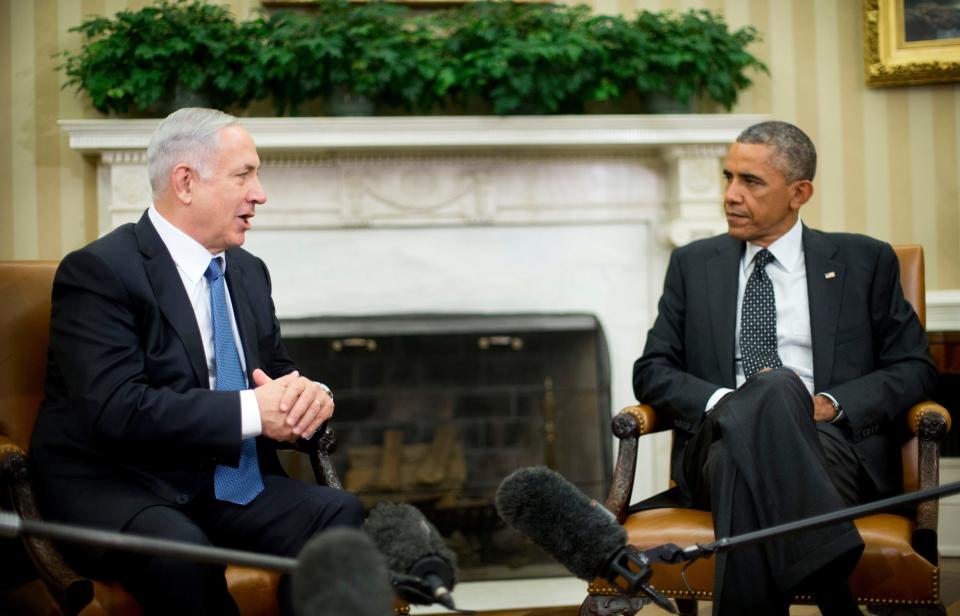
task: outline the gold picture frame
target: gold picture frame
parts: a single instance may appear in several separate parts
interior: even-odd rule
[[[917,9],[930,10],[930,2],[924,7],[914,6],[917,0],[861,0],[864,41],[864,59],[866,84],[870,86],[891,86],[924,84],[960,81],[960,29],[949,28],[941,32],[917,27]],[[960,1],[954,0],[953,4],[946,2],[934,8],[943,12],[951,23],[955,20],[960,22]]]

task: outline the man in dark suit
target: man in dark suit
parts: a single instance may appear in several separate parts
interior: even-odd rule
[[[936,378],[922,326],[901,292],[897,257],[889,245],[861,235],[818,232],[801,224],[798,211],[812,197],[816,158],[814,146],[801,130],[784,122],[766,122],[746,129],[729,150],[723,171],[727,184],[723,200],[729,233],[675,249],[670,260],[656,320],[633,371],[636,398],[668,415],[677,431],[671,460],[676,488],[635,505],[633,510],[669,505],[712,510],[717,537],[730,536],[889,495],[901,489],[900,446],[903,442],[906,410],[931,394]],[[714,613],[786,614],[790,595],[799,591],[812,592],[825,614],[859,614],[846,581],[864,546],[851,522],[719,555],[716,566]]]
[[[330,389],[299,374],[283,346],[272,300],[270,278],[263,262],[240,248],[258,206],[267,200],[259,179],[260,161],[251,137],[236,119],[218,111],[193,108],[174,112],[159,125],[146,152],[154,203],[136,224],[127,224],[62,259],[54,281],[49,360],[44,394],[31,445],[44,513],[51,519],[137,534],[295,557],[308,538],[327,527],[361,525],[362,508],[354,495],[297,481],[285,476],[275,452],[277,443],[310,437],[335,410]],[[137,597],[149,614],[231,614],[237,610],[226,589],[223,567],[124,552],[71,549],[69,555],[79,569],[94,576],[116,578]],[[280,587],[281,611],[292,613],[287,578]]]

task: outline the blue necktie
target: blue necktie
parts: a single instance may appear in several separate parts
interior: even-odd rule
[[[216,390],[237,391],[247,388],[230,322],[225,294],[223,273],[219,258],[213,258],[204,274],[209,281],[216,370]],[[243,505],[253,500],[264,489],[258,466],[255,438],[249,438],[242,441],[239,467],[220,465],[216,467],[214,477],[214,491],[217,499]]]
[[[756,254],[754,258],[754,269],[746,284],[742,306],[740,339],[742,365],[745,376],[750,376],[763,368],[777,369],[783,366],[779,356],[776,329],[776,306],[773,285],[765,270],[766,266],[774,261],[774,257],[766,248]]]

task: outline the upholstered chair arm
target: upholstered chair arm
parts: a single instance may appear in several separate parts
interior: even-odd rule
[[[295,443],[281,444],[280,449],[291,449],[308,455],[317,484],[335,488],[342,489],[342,485],[337,474],[331,458],[336,446],[336,437],[333,428],[329,426],[329,422],[325,422],[310,439],[299,438]]]
[[[38,575],[58,604],[64,615],[72,616],[78,613],[93,600],[93,586],[90,580],[82,577],[67,565],[50,540],[32,537],[22,537],[22,544]],[[40,515],[30,483],[27,459],[24,451],[8,438],[0,436],[0,476],[6,496],[14,513],[24,519],[39,520]]]
[[[649,405],[639,404],[625,408],[613,418],[611,426],[614,434],[619,440],[618,454],[612,484],[605,505],[617,518],[622,523],[626,518],[631,498],[636,468],[638,441],[639,437],[650,433],[668,429],[668,421],[658,420],[656,411]]]

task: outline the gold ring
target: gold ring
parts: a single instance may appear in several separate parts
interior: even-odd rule
[[[315,399],[313,403],[319,406],[322,406],[322,404],[320,400],[319,399]]]

